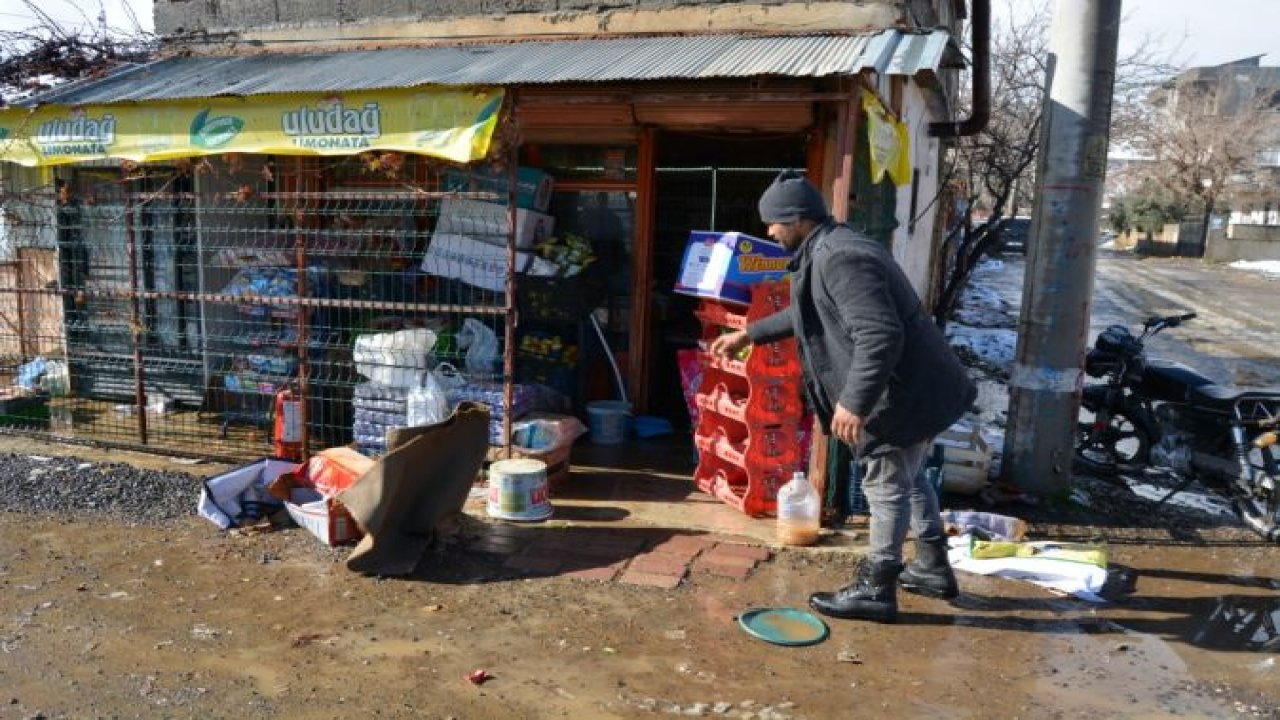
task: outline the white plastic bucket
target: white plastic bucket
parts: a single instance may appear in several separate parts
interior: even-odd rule
[[[631,407],[629,403],[621,401],[595,401],[587,404],[586,408],[591,441],[597,444],[618,444],[623,442],[627,436]]]
[[[546,465],[543,461],[531,459],[507,459],[493,462],[489,467],[488,478],[487,513],[494,518],[518,521],[540,521],[551,516],[553,509],[549,501],[546,473]]]

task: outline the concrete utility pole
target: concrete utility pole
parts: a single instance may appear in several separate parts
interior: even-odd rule
[[[1005,442],[1003,472],[1014,485],[1039,496],[1062,497],[1069,492],[1084,350],[1087,344],[1098,240],[1098,220],[1105,174],[1122,0],[1058,0],[1054,11],[1041,144],[1015,363],[1010,384],[1009,424]]]

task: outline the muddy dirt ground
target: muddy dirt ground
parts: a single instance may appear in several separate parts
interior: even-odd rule
[[[300,528],[255,535],[225,534],[193,515],[114,514],[81,507],[57,514],[24,506],[24,498],[0,498],[0,582],[0,718],[164,717],[233,718],[625,718],[664,715],[748,718],[1280,718],[1280,548],[1263,543],[1225,517],[1185,508],[1159,507],[1101,482],[1083,481],[1073,504],[1054,508],[1011,503],[987,509],[1028,518],[1035,538],[1108,541],[1112,563],[1130,571],[1133,587],[1102,606],[1061,597],[1022,582],[961,575],[963,596],[953,604],[901,594],[902,615],[897,626],[832,621],[830,638],[812,647],[782,648],[750,638],[736,626],[736,615],[753,606],[805,607],[808,593],[846,583],[854,556],[799,549],[778,551],[742,582],[695,572],[673,591],[518,572],[487,551],[511,527],[468,518],[452,541],[438,545],[409,579],[387,580],[354,575],[342,565],[346,550],[328,550]],[[202,474],[214,468],[181,466],[163,458],[62,448],[2,437],[0,450],[21,456],[78,453],[87,463],[126,462],[158,470]],[[619,527],[617,533],[656,542],[675,530]],[[183,503],[194,510],[198,480],[192,478]],[[73,494],[75,477],[58,476],[59,489]],[[466,677],[480,668],[492,677],[478,686]],[[573,529],[539,526],[527,533],[571,533]]]
[[[434,549],[410,579],[363,578],[344,568],[345,549],[329,550],[300,528],[256,535],[225,534],[199,518],[129,522],[79,512],[75,517],[9,512],[0,517],[0,717],[315,717],[495,718],[691,716],[757,718],[937,717],[941,718],[1280,717],[1279,548],[1262,544],[1227,521],[1190,517],[1173,533],[1154,522],[1080,523],[1071,517],[1032,525],[1039,537],[1110,540],[1113,562],[1134,570],[1135,591],[1103,606],[1057,596],[1021,582],[963,575],[964,596],[954,604],[902,595],[903,614],[897,626],[832,621],[830,639],[813,647],[782,649],[748,637],[735,626],[738,613],[755,606],[804,606],[809,591],[843,584],[851,557],[783,549],[743,582],[694,573],[675,591],[516,573],[471,543],[511,528],[470,518],[451,541]],[[480,686],[466,680],[478,668],[493,676]],[[572,532],[564,528],[535,528],[532,533]]]

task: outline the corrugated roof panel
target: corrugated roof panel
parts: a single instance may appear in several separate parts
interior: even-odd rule
[[[935,71],[944,65],[950,38],[945,33],[933,33],[928,35],[904,35],[897,44],[885,70],[888,74],[914,75],[922,71]]]
[[[170,58],[122,70],[105,78],[68,85],[31,99],[24,104],[80,104],[300,92],[330,92],[428,85],[511,85],[770,76],[819,77],[856,74],[870,67],[884,73],[910,75],[939,68],[951,43],[948,33],[938,30],[922,34],[883,30],[863,35],[757,36],[715,35],[520,42],[471,46],[407,48],[362,51],[217,57]]]

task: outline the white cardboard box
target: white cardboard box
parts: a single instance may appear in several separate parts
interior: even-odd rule
[[[460,280],[474,286],[497,292],[505,290],[507,248],[492,245],[461,235],[436,233],[432,238],[422,264],[422,270],[428,274]],[[554,275],[556,266],[530,253],[516,251],[515,271],[538,275]]]
[[[993,451],[976,427],[960,420],[935,438],[935,444],[942,446],[944,455],[943,476],[943,487],[946,491],[958,494],[976,494],[988,485],[988,476],[993,457]]]
[[[506,247],[511,216],[506,205],[456,198],[447,198],[442,201],[435,229],[436,233],[462,235],[493,245]],[[551,237],[554,231],[554,218],[548,215],[521,208],[516,210],[516,248],[529,249]]]
[[[326,500],[315,488],[295,487],[290,490],[290,500],[285,502],[285,507],[288,513],[298,525],[306,529],[326,544],[333,546],[360,539],[362,534],[353,519],[347,511],[338,501],[332,499]]]

